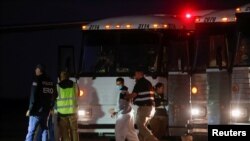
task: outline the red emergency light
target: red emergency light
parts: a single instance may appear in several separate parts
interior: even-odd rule
[[[179,14],[180,14],[179,17],[184,23],[190,23],[190,24],[194,22],[196,14],[194,12],[192,8],[183,8],[185,9],[181,10]]]
[[[189,13],[186,13],[185,16],[188,20],[189,19],[193,16]]]

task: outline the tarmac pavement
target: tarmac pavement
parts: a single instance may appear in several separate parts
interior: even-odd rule
[[[28,117],[25,116],[28,106],[28,100],[22,99],[1,99],[2,102],[0,104],[1,109],[0,120],[0,141],[24,141],[27,132],[28,124]],[[79,133],[80,139],[80,141],[115,141],[114,136],[100,136],[97,134],[85,134],[81,133],[80,135]],[[166,139],[160,141],[181,141],[181,137],[166,137]],[[194,137],[194,141],[207,141],[207,137],[202,136],[204,137]]]

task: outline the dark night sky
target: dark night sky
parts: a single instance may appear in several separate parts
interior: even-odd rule
[[[81,47],[81,31],[77,28],[69,30],[67,29],[44,30],[40,31],[35,30],[12,32],[14,31],[7,31],[1,32],[4,27],[23,25],[30,25],[54,23],[82,22],[106,17],[132,15],[163,13],[176,13],[185,7],[189,7],[192,9],[220,9],[233,8],[250,2],[246,0],[41,0],[0,0],[0,62],[1,66],[0,73],[0,98],[27,98],[29,95],[29,90],[34,67],[37,62],[45,62],[48,66],[50,74],[56,79],[57,74],[56,70],[57,58],[57,50],[59,45],[71,45],[77,48]]]
[[[185,7],[189,7],[199,9],[210,9],[229,8],[244,4],[248,2],[247,0],[38,0],[1,0],[0,9],[0,20],[1,25],[12,25],[46,23],[70,22],[75,21],[85,21],[107,17],[114,16],[118,16],[140,14],[146,14],[165,13],[178,12],[178,9]]]

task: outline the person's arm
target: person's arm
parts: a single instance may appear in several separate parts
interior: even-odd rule
[[[129,100],[129,99],[133,99],[138,95],[139,89],[138,91],[139,87],[138,89],[138,83],[136,83],[133,90],[131,94],[127,93],[125,97],[125,98]]]
[[[138,94],[139,93],[133,92],[131,94],[127,94],[126,97],[126,99],[131,99],[135,98]]]
[[[57,86],[55,84],[53,87],[54,93],[53,93],[51,105],[51,109],[55,109],[56,104],[56,100],[58,96]]]
[[[56,95],[55,101],[54,104],[55,102],[54,107],[54,112],[57,113],[57,100],[59,96],[59,85],[57,84],[55,85]]]
[[[119,102],[117,106],[118,107],[113,108],[112,107],[109,111],[111,115],[112,118],[114,118],[118,113],[124,109],[124,106],[119,104]]]
[[[111,108],[109,111],[111,115],[112,118],[114,118],[118,113],[124,109],[124,105],[120,103],[120,100],[125,98],[125,97],[128,92],[128,91],[127,87],[123,87],[121,90],[120,94],[118,96],[117,103],[115,108]]]
[[[76,102],[78,99],[78,98],[80,95],[80,90],[78,85],[75,81],[74,86],[75,84],[74,88],[75,86],[75,92],[76,92],[75,96]],[[76,103],[76,107],[78,107],[78,102],[77,102]]]
[[[26,111],[26,116],[29,116],[30,114],[30,112],[33,108],[35,101],[35,97],[37,89],[37,82],[35,81],[33,81],[31,88],[31,92],[29,102],[29,107],[27,113]]]

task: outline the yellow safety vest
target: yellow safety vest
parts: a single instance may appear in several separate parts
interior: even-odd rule
[[[61,88],[58,84],[57,87],[58,95],[56,104],[57,106],[57,111],[61,114],[73,114],[77,112],[77,97],[76,90],[76,86],[74,83],[73,87],[69,88]]]

